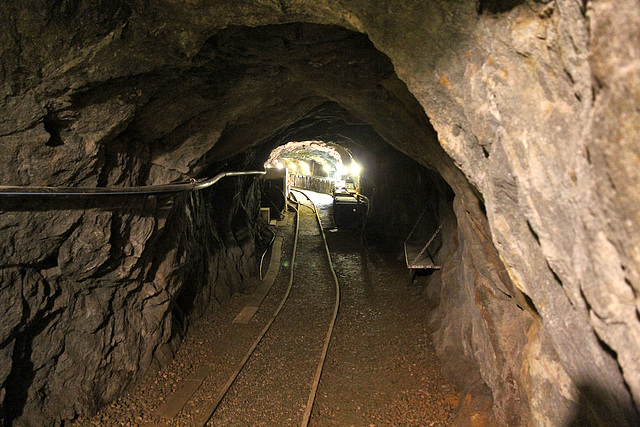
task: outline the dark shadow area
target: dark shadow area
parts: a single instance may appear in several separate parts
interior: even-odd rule
[[[26,404],[28,395],[28,391],[35,377],[33,362],[31,361],[32,349],[31,342],[34,336],[32,331],[26,331],[17,337],[14,348],[12,359],[12,369],[4,384],[6,391],[6,396],[3,407],[3,412],[2,417],[5,421],[4,426],[9,427],[13,424],[13,421],[23,415],[23,409]]]
[[[566,424],[566,427],[636,427],[640,426],[640,415],[631,402],[626,403],[615,400],[612,395],[600,386],[589,384],[578,385],[579,394],[579,398],[576,410],[571,421]]]
[[[492,13],[494,14],[507,12],[520,5],[526,3],[526,0],[480,0],[478,4],[478,14],[488,13]]]
[[[140,215],[155,215],[156,209],[171,209],[176,201],[184,198],[184,194],[174,194],[172,195],[149,196],[141,195],[113,196],[91,196],[87,197],[69,196],[32,196],[24,197],[19,195],[11,196],[0,196],[0,212],[30,212],[94,210],[115,211]]]
[[[428,280],[426,283],[421,280],[427,280],[424,278],[430,278],[438,270],[432,269],[416,269],[414,270],[409,270],[408,279],[408,286],[422,286],[420,287],[428,286]]]
[[[40,314],[52,310],[58,292],[52,292],[46,285],[49,299],[45,307],[28,325],[21,333],[17,334],[12,356],[12,368],[4,384],[6,395],[0,413],[0,420],[4,419],[4,427],[11,427],[14,421],[24,415],[24,409],[28,402],[29,390],[36,376],[32,359],[33,351],[33,340],[39,335],[53,322],[58,318],[60,310],[55,310],[44,316]],[[23,300],[24,317],[28,317],[30,313],[30,306]]]
[[[424,243],[430,239],[443,220],[442,215],[444,204],[450,209],[453,198],[448,194],[453,192],[439,174],[398,153],[386,153],[377,159],[375,168],[362,184],[363,193],[368,196],[371,202],[365,230],[368,243],[382,247],[387,251],[399,253],[403,252],[403,242],[413,233],[416,239]],[[443,237],[438,235],[430,248],[432,254],[435,258]]]
[[[247,177],[234,180],[221,181],[216,186],[192,194],[186,203],[184,211],[171,220],[175,223],[186,224],[182,238],[174,237],[181,242],[178,247],[178,258],[182,262],[171,275],[171,280],[192,285],[183,286],[179,288],[174,300],[171,314],[175,327],[172,331],[173,337],[182,337],[187,331],[192,320],[199,317],[211,304],[221,303],[229,298],[234,293],[243,291],[242,285],[253,274],[257,274],[257,257],[246,251],[262,238],[262,234],[257,230],[260,183],[256,180]],[[224,253],[236,261],[247,255],[255,264],[255,271],[249,265],[247,271],[240,265],[231,266],[220,254]],[[168,241],[169,247],[176,243]]]

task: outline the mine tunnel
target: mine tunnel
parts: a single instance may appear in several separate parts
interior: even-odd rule
[[[640,145],[640,8],[636,0],[494,0],[351,2],[328,0],[233,1],[31,0],[0,3],[0,318],[0,423],[7,426],[80,425],[403,425],[640,426],[640,244],[638,198]],[[264,306],[242,305],[262,292],[265,304],[285,289],[289,279],[291,300],[280,308],[290,321],[272,324],[284,342],[251,350],[271,361],[298,362],[315,359],[303,352],[316,345],[323,357],[310,400],[301,370],[262,368],[260,379],[247,381],[245,398],[232,388],[214,404],[197,393],[220,394],[225,382],[255,335],[270,340]],[[287,169],[282,202],[265,201],[266,169]],[[406,252],[412,236],[429,256],[431,265],[413,272]],[[340,195],[366,207],[339,223]],[[311,325],[326,312],[334,335],[325,339]],[[371,355],[367,364],[339,356],[360,350]],[[261,409],[270,397],[279,399],[280,409]],[[335,312],[319,297],[343,303]],[[394,380],[389,373],[401,366],[407,370]]]

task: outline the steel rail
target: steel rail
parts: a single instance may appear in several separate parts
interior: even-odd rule
[[[294,276],[294,268],[298,244],[300,216],[299,211],[300,203],[296,201],[298,208],[294,207],[296,214],[296,221],[291,260],[289,276],[289,280],[286,291],[278,306],[266,324],[238,364],[229,378],[212,402],[204,410],[203,423],[197,423],[198,427],[204,427],[212,418],[225,397],[255,351],[271,327],[282,310],[289,297],[293,286]]]
[[[266,173],[265,171],[232,171],[228,172],[222,172],[211,178],[200,180],[191,179],[190,181],[177,183],[145,186],[123,187],[51,187],[43,186],[37,187],[33,186],[0,186],[0,196],[19,197],[92,197],[115,196],[143,196],[161,194],[167,194],[196,191],[205,189],[213,185],[223,178],[232,176],[255,175],[262,175]]]
[[[311,202],[311,206],[304,205],[292,194],[293,199],[297,207],[293,207],[296,213],[296,220],[288,284],[285,293],[276,309],[243,357],[236,366],[231,375],[213,400],[204,410],[204,416],[198,426],[203,427],[210,422],[220,405],[232,386],[279,315],[287,301],[292,290],[294,278],[294,269],[297,251],[299,233],[300,213],[300,207],[304,206],[312,210],[315,214],[323,241],[330,268],[335,284],[335,300],[333,314],[324,340],[319,362],[312,383],[301,426],[306,427],[309,423],[315,398],[326,359],[329,345],[333,332],[338,314],[340,302],[340,287],[336,272],[333,267],[330,252],[318,211],[314,203],[304,192],[297,190],[292,190],[301,193]]]
[[[311,389],[306,406],[301,427],[307,427],[310,421],[311,416],[318,388],[326,360],[328,350],[333,333],[336,321],[339,311],[341,297],[340,292],[340,286],[338,278],[334,268],[329,248],[319,214],[318,210],[311,198],[303,191],[297,190],[292,190],[301,193],[310,201],[318,223],[329,265],[334,280],[335,288],[335,295],[334,308],[328,330],[324,339],[322,351],[315,375],[313,380]]]

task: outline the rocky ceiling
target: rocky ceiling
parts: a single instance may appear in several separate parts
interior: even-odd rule
[[[277,164],[277,160],[282,159],[312,161],[322,165],[327,165],[327,167],[331,167],[335,170],[343,165],[343,157],[341,153],[345,154],[344,163],[350,164],[349,153],[339,145],[331,142],[313,141],[294,141],[278,147],[271,153],[267,163],[272,167]]]
[[[260,166],[274,147],[291,140],[318,139],[337,141],[370,158],[392,146],[439,174],[454,192],[456,250],[443,285],[464,302],[442,301],[432,320],[441,358],[476,366],[478,382],[489,389],[498,422],[543,425],[561,423],[580,410],[590,419],[630,422],[640,405],[640,251],[638,193],[640,74],[640,10],[636,0],[461,0],[449,1],[227,0],[114,0],[25,0],[0,3],[0,162],[0,184],[85,186],[153,184],[210,174],[223,168]],[[145,300],[166,309],[179,293],[169,277],[182,263],[181,253],[199,239],[190,228],[163,231],[164,221],[182,217],[145,204],[146,215],[74,210],[42,212],[1,211],[1,259],[0,310],[6,320],[0,328],[0,401],[11,394],[10,402],[50,408],[46,419],[68,419],[116,396],[132,380],[162,358],[157,342],[170,343],[171,328],[152,327],[149,318],[168,319]],[[87,309],[123,291],[125,282],[143,296],[119,308],[135,312],[135,301],[146,309],[143,322],[157,339],[152,346],[120,323],[121,342],[103,330],[111,313],[102,316],[91,334],[71,334]],[[66,360],[103,370],[100,378],[87,378],[71,398],[55,394],[76,375]],[[98,347],[97,330],[127,363],[113,367],[99,352],[69,352],[73,345]],[[230,218],[215,238],[248,246]],[[168,233],[180,242],[174,252],[154,253],[149,247]],[[116,384],[93,398],[83,399],[92,384]],[[187,212],[200,212],[198,199],[185,204]],[[34,376],[26,387],[19,377],[25,369]],[[127,351],[119,342],[137,343]],[[240,185],[229,193],[250,191]],[[80,252],[76,260],[63,257]]]

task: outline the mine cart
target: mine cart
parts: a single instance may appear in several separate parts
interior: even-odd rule
[[[361,227],[366,215],[367,207],[367,199],[363,196],[359,194],[350,192],[344,189],[335,189],[333,196],[333,215],[334,223],[337,228],[347,228],[356,229]]]

